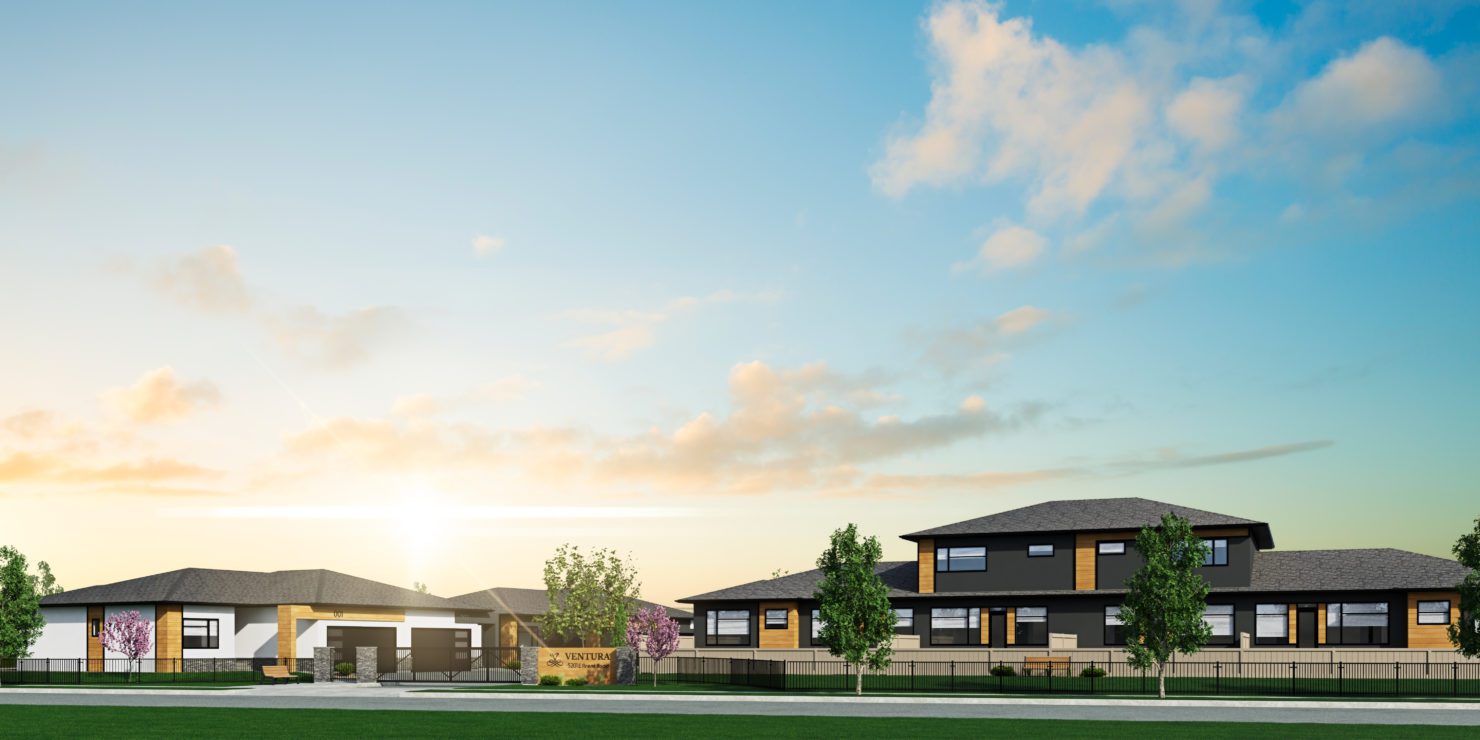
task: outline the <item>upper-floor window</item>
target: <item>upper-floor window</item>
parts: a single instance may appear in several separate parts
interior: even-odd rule
[[[219,619],[207,619],[187,618],[182,620],[182,647],[189,649],[217,649],[219,645]]]
[[[964,645],[977,644],[975,637],[980,632],[980,608],[936,608],[931,610],[930,639],[932,645]]]
[[[1015,611],[1016,615],[1015,620],[1014,639],[1015,645],[1048,645],[1047,607],[1018,607]]]
[[[1207,605],[1204,611],[1202,620],[1211,628],[1210,638],[1215,642],[1232,640],[1234,633],[1234,605]]]
[[[1121,606],[1107,606],[1104,610],[1104,644],[1109,645],[1125,645],[1123,633],[1123,621],[1121,617]]]
[[[1255,640],[1257,644],[1289,644],[1289,611],[1287,603],[1278,604],[1257,604],[1256,609]]]
[[[896,616],[896,630],[913,630],[914,614],[914,609],[908,606],[903,608],[895,608],[894,612]]]
[[[1054,554],[1054,545],[1050,544],[1041,544],[1037,545],[1029,545],[1027,553],[1029,557],[1052,557]]]
[[[1207,546],[1203,566],[1226,566],[1228,563],[1228,540],[1220,538],[1218,539],[1204,539]]]
[[[1432,624],[1450,624],[1450,601],[1445,600],[1437,601],[1419,601],[1417,607],[1417,623],[1425,625]]]
[[[1346,645],[1385,645],[1388,641],[1389,615],[1387,602],[1375,602],[1373,603],[1349,603],[1327,604],[1327,643]]]
[[[789,625],[789,610],[784,609],[765,609],[765,625],[766,629],[787,629]]]
[[[749,644],[750,620],[750,610],[712,610],[707,613],[707,627],[706,636],[708,645],[726,645],[743,646]]]
[[[821,630],[826,625],[820,617],[820,610],[814,609],[811,612],[811,639],[814,644],[821,644],[820,639]]]
[[[987,554],[985,546],[979,547],[947,547],[937,548],[936,557],[936,570],[940,572],[973,571],[985,571],[987,567]]]
[[[1126,547],[1126,542],[1100,542],[1098,545],[1098,554],[1103,555],[1125,555]]]

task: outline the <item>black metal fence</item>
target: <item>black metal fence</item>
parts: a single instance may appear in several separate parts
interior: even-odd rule
[[[520,682],[520,653],[518,647],[452,648],[433,648],[397,647],[392,661],[385,656],[380,656],[377,680],[386,682],[514,683]]]
[[[272,657],[254,658],[149,658],[134,660],[123,658],[84,658],[78,659],[32,658],[0,661],[0,686],[127,684],[161,685],[212,683],[257,683],[265,681],[262,671],[263,667],[298,663],[289,667],[298,681],[312,682],[312,659],[292,661]]]
[[[1226,695],[1249,696],[1376,697],[1480,697],[1480,663],[1386,663],[1216,662],[1173,662],[1166,667],[1167,694],[1190,696]],[[885,692],[1072,694],[1128,695],[1157,693],[1156,670],[1141,670],[1122,662],[1080,662],[1062,658],[1042,658],[1017,661],[898,661],[881,671],[864,671],[865,691]],[[639,682],[650,681],[656,666],[659,684],[717,684],[789,691],[853,691],[856,680],[853,665],[836,661],[781,661],[721,658],[667,658],[655,665],[649,658],[641,661]]]

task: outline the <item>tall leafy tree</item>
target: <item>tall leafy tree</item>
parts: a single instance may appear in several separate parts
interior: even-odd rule
[[[45,589],[61,590],[45,563],[40,563],[41,575],[30,574],[26,557],[15,548],[0,546],[0,662],[6,663],[28,655],[31,647],[39,637],[45,624],[39,605],[41,596],[54,592]]]
[[[561,546],[545,564],[544,576],[549,604],[547,611],[536,620],[544,636],[559,635],[569,639],[579,639],[583,645],[623,645],[629,616],[639,597],[640,585],[633,565],[610,549],[598,549],[586,554],[579,547],[567,544]]]
[[[1476,518],[1474,530],[1461,536],[1453,547],[1453,552],[1460,563],[1471,570],[1457,587],[1460,596],[1459,603],[1460,619],[1448,628],[1449,637],[1460,653],[1469,658],[1480,657],[1480,517]]]
[[[1192,654],[1200,650],[1210,637],[1211,628],[1202,620],[1210,587],[1197,569],[1203,565],[1209,547],[1194,531],[1186,519],[1167,512],[1156,527],[1144,526],[1136,538],[1136,548],[1144,559],[1143,565],[1127,582],[1128,591],[1121,612],[1129,664],[1141,669],[1156,667],[1159,697],[1165,698],[1165,667],[1175,653]]]
[[[828,647],[830,653],[849,662],[855,669],[855,694],[862,695],[864,669],[883,670],[890,665],[896,617],[888,598],[888,588],[877,574],[877,566],[882,557],[882,548],[874,535],[860,541],[856,525],[851,524],[832,533],[829,546],[816,562],[823,576],[814,594],[819,603],[819,617],[823,623],[818,636]]]

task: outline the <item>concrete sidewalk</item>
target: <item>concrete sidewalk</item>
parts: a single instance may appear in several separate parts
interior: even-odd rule
[[[363,687],[350,684],[312,685],[254,686],[228,691],[81,689],[38,688],[0,690],[0,704],[269,708],[282,709],[347,709],[457,711],[822,716],[920,717],[1307,723],[1480,726],[1480,704],[1292,701],[1076,699],[957,697],[825,697],[742,695],[583,695],[527,693],[443,693],[397,687]]]

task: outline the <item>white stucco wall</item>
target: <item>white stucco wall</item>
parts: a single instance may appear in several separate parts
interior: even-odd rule
[[[231,606],[207,605],[183,605],[182,619],[218,619],[218,649],[182,648],[182,658],[225,658],[244,657],[237,654],[235,645],[236,631],[236,608]]]
[[[225,657],[275,657],[277,652],[276,638],[277,634],[277,607],[236,607],[235,612],[235,649],[239,654]]]
[[[30,657],[39,658],[54,658],[77,659],[86,657],[87,626],[86,621],[87,606],[62,606],[60,607],[42,607],[41,612],[46,623],[40,637],[30,650]]]
[[[155,622],[155,606],[151,604],[143,604],[141,605],[120,605],[116,606],[110,605],[104,607],[104,621],[116,614],[131,611],[137,611],[144,619],[148,621],[152,629]],[[151,628],[149,651],[140,657],[153,659],[155,651],[155,633]],[[127,657],[120,653],[105,649],[104,659],[121,659]]]
[[[396,628],[396,647],[409,647],[411,643],[411,629],[419,628],[469,629],[472,648],[481,646],[481,625],[456,622],[454,610],[407,609],[404,622],[385,622],[346,620],[298,620],[297,654],[301,657],[312,657],[314,647],[327,647],[327,627],[332,626]]]

